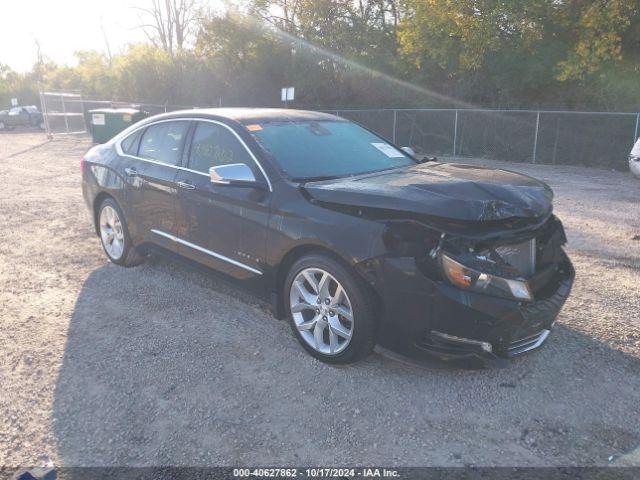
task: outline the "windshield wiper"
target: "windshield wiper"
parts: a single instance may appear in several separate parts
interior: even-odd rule
[[[334,176],[327,175],[325,176],[319,176],[301,177],[297,177],[290,179],[293,181],[302,183],[313,182],[331,180],[342,178],[341,176],[333,175]]]

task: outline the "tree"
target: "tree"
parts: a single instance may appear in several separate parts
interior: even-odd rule
[[[21,73],[14,71],[6,65],[0,63],[0,110],[4,109],[10,106],[11,98],[18,98],[19,102],[23,104],[37,104],[38,98],[37,78],[33,72]]]
[[[508,49],[522,49],[533,45],[542,38],[543,25],[540,20],[545,15],[540,15],[540,3],[547,4],[547,0],[517,0],[506,2],[495,0],[404,0],[409,12],[400,29],[399,36],[402,51],[419,68],[429,65],[438,67],[452,75],[476,71],[482,68],[488,55]]]
[[[38,81],[46,88],[82,90],[86,97],[143,102],[197,105],[279,106],[281,86],[296,85],[296,107],[452,107],[451,98],[483,106],[505,108],[640,109],[640,42],[640,5],[637,0],[236,0],[241,7],[235,10],[231,0],[223,10],[203,12],[197,9],[196,0],[149,0],[150,7],[143,11],[150,42],[129,47],[126,52],[109,57],[99,52],[76,52],[77,65],[70,67],[51,64],[42,54],[31,72],[21,74],[0,67],[0,102],[7,103],[11,97],[37,99]],[[433,90],[446,96],[432,95]]]
[[[196,0],[150,0],[151,8],[138,8],[143,14],[144,22],[141,26],[150,41],[157,47],[172,55],[177,52],[183,50],[190,35],[195,22],[198,6]]]
[[[281,31],[343,55],[362,57],[377,57],[379,52],[389,53],[396,50],[395,30],[400,17],[399,9],[396,0],[253,0],[250,4],[249,10],[251,14],[257,16]]]
[[[578,106],[596,93],[600,96],[610,88],[604,88],[603,79],[611,80],[611,75],[638,59],[638,2],[625,0],[515,0],[508,2],[497,0],[405,0],[406,15],[401,22],[398,36],[402,55],[414,64],[428,82],[446,85],[453,94],[481,104],[506,106],[525,105],[529,107],[550,103],[555,108]]]
[[[634,36],[635,52],[631,43],[627,43],[628,52],[624,52],[625,37],[629,32],[634,20],[637,21],[640,10],[637,2],[626,0],[594,0],[578,4],[570,4],[561,18],[562,23],[569,32],[572,39],[572,47],[567,55],[567,59],[558,64],[558,76],[559,80],[583,79],[588,75],[601,71],[607,65],[619,63],[623,60],[623,52],[631,55],[640,53],[637,41],[637,36]]]

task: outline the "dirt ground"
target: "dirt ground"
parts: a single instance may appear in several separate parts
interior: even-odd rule
[[[577,273],[576,285],[547,344],[540,351],[516,360],[506,369],[475,371],[414,367],[376,355],[354,366],[338,368],[322,364],[301,351],[285,323],[276,320],[254,299],[214,278],[161,258],[127,270],[107,263],[81,197],[79,161],[90,142],[84,138],[60,138],[50,142],[40,133],[0,134],[0,462],[0,466],[30,466],[51,463],[61,466],[134,465],[386,465],[407,466],[640,464],[640,240],[632,239],[640,234],[640,181],[624,173],[568,167],[486,163],[521,171],[549,182],[556,192],[556,211],[565,224]]]

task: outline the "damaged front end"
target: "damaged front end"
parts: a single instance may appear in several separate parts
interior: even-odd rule
[[[562,247],[567,242],[562,224],[552,213],[553,192],[547,185],[535,179],[512,172],[470,166],[432,162],[409,168],[314,183],[304,186],[305,195],[317,206],[384,225],[384,232],[372,256],[355,266],[378,293],[384,306],[384,317],[380,324],[379,344],[387,349],[418,358],[427,353],[443,359],[466,360],[497,360],[509,358],[539,347],[547,337],[573,283],[574,270]]]
[[[485,222],[465,222],[360,208],[359,214],[386,224],[383,239],[385,254],[361,263],[358,268],[382,296],[386,307],[380,338],[380,346],[418,358],[425,353],[447,360],[462,361],[468,366],[489,361],[497,362],[537,348],[545,341],[562,306],[570,293],[574,277],[573,267],[562,247],[567,242],[562,223],[550,212],[543,217]]]
[[[549,279],[562,269],[564,253],[561,247],[567,242],[562,225],[555,216],[550,216],[541,226],[526,232],[515,233],[507,230],[499,233],[494,237],[479,240],[472,237],[451,236],[443,232],[437,246],[430,251],[428,260],[422,259],[423,268],[437,270],[452,284],[462,289],[499,297],[526,302],[533,302],[540,286],[547,283]]]

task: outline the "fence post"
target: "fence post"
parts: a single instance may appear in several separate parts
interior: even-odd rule
[[[455,159],[456,151],[457,136],[458,124],[458,111],[456,108],[455,113],[454,131],[453,146],[453,156]]]
[[[51,130],[49,124],[48,112],[47,110],[46,99],[43,91],[39,89],[39,93],[41,105],[42,112],[45,125],[45,130],[48,138],[52,137],[51,136]]]
[[[87,131],[88,133],[89,129],[87,126],[87,117],[85,109],[84,101],[84,97],[81,97],[80,104],[80,109],[81,109],[84,126],[85,127],[84,129],[86,133]]]
[[[393,123],[392,142],[394,144],[396,144],[396,136],[397,116],[397,110],[393,110]]]
[[[634,146],[638,137],[638,133],[640,122],[640,113],[638,113],[636,117],[636,121],[635,130],[633,141],[633,144]]]
[[[66,113],[67,113],[63,94],[61,94],[60,97],[62,105],[62,111],[63,109],[65,123],[66,133],[69,133],[69,128],[68,121]]]
[[[534,141],[533,154],[532,163],[535,164],[536,162],[537,151],[538,135],[539,129],[540,113],[538,110],[536,120],[536,125]]]

